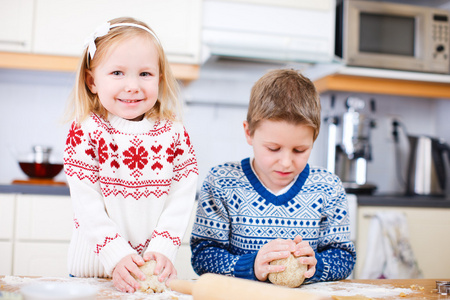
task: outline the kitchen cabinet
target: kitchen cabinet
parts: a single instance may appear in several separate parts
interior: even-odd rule
[[[14,235],[13,275],[28,276],[68,276],[67,263],[67,255],[72,231],[73,219],[70,197],[66,196],[32,195],[22,195],[18,194],[16,198],[15,230]]]
[[[12,261],[11,261],[13,245],[13,231],[14,209],[14,195],[8,194],[0,194],[0,254],[1,252],[0,261],[0,274],[11,274],[12,270]]]
[[[34,35],[32,53],[69,56],[81,56],[86,37],[94,31],[100,24],[116,17],[131,16],[143,21],[153,29],[159,37],[170,62],[198,64],[200,55],[201,17],[201,0],[167,0],[163,1],[151,0],[133,0],[129,1],[113,0],[85,0],[71,1],[49,0],[35,0]]]
[[[0,14],[0,25],[4,28],[10,28],[0,32],[0,68],[11,68],[35,70],[62,71],[76,72],[86,37],[94,31],[101,23],[113,18],[123,16],[131,16],[146,22],[156,33],[161,41],[175,77],[180,80],[188,82],[198,78],[199,72],[201,41],[201,19],[202,0],[172,0],[160,1],[134,0],[130,1],[110,0],[92,0],[69,1],[47,0],[26,0],[12,1],[0,0],[2,7]]]
[[[314,83],[319,93],[330,92],[347,92],[379,94],[405,96],[429,98],[439,98],[450,99],[450,75],[434,74],[429,73],[411,72],[391,70],[364,68],[346,67],[344,66],[331,73],[314,80]]]
[[[192,268],[191,260],[190,238],[191,234],[193,225],[195,219],[197,204],[197,200],[196,203],[192,211],[190,220],[177,255],[175,263],[175,267],[177,270],[177,275],[179,279],[189,280],[190,279],[195,279],[199,277]]]
[[[409,207],[391,207],[369,206],[359,206],[358,211],[358,225],[356,246],[358,255],[355,271],[356,279],[361,274],[367,250],[367,242],[370,237],[368,234],[371,218],[379,211],[390,211],[401,212],[406,215],[409,229],[409,233],[410,243],[419,267],[422,271],[424,278],[450,278],[450,256],[446,254],[448,249],[450,249],[450,240],[442,235],[450,226],[450,208]]]
[[[58,276],[67,277],[67,255],[73,227],[73,216],[70,196],[54,195],[33,195],[8,193],[0,195],[0,254],[0,275],[35,276]],[[198,277],[193,270],[190,262],[191,254],[189,242],[196,209],[195,207],[191,214],[191,218],[177,256],[175,263],[179,279],[193,279]]]
[[[65,277],[69,276],[67,264],[67,256],[69,244],[64,242],[60,243],[44,241],[32,241],[28,242],[16,242],[14,248],[13,276],[47,276],[51,277],[56,276]]]
[[[0,28],[3,28],[0,31],[0,50],[3,51],[28,52],[31,50],[33,18],[34,0],[17,0],[13,1],[7,0],[0,0]]]

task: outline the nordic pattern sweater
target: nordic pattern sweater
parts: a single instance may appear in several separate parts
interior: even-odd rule
[[[159,252],[167,256],[173,262],[186,229],[194,202],[198,176],[197,161],[188,135],[181,123],[165,120],[156,122],[146,119],[137,122],[129,121],[111,114],[107,121],[93,113],[89,118],[80,124],[73,122],[67,138],[64,157],[64,167],[71,194],[74,216],[74,228],[69,250],[68,265],[70,274],[79,277],[109,277],[117,263],[128,254],[143,254],[147,251]]]
[[[311,168],[307,165],[290,189],[284,194],[276,196],[267,190],[258,179],[251,167],[249,157],[240,163],[228,163],[212,168],[203,184],[200,196],[190,243],[192,252],[192,264],[195,271],[200,274],[209,272],[256,280],[253,267],[257,252],[264,244],[274,239],[292,239],[297,235],[308,241],[315,252],[317,262],[315,275],[304,282],[314,282],[344,279],[350,275],[356,260],[356,253],[354,245],[350,240],[348,207],[345,191],[339,178],[322,168]]]

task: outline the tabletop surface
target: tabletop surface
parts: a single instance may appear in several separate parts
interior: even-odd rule
[[[436,288],[436,280],[441,280],[450,281],[450,279],[401,279],[395,280],[382,279],[378,280],[346,280],[331,282],[316,283],[302,286],[298,289],[309,292],[321,294],[326,296],[330,299],[343,299],[347,300],[360,299],[435,299],[443,300],[446,296],[438,295]],[[17,296],[17,298],[7,298],[10,299],[20,299],[20,288],[27,284],[49,281],[74,282],[92,285],[96,286],[99,291],[96,298],[97,300],[118,299],[165,299],[192,300],[192,296],[180,294],[175,292],[166,292],[162,294],[149,295],[139,292],[131,295],[119,292],[114,288],[111,281],[106,279],[86,278],[39,277],[0,276],[0,291],[5,295],[12,296]],[[0,292],[0,299],[7,299],[2,297]]]

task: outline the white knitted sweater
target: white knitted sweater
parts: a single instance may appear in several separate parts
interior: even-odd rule
[[[126,255],[136,253],[142,255],[148,251],[161,252],[173,262],[186,229],[194,202],[198,176],[197,161],[188,135],[182,123],[165,120],[157,122],[146,119],[136,122],[126,120],[111,114],[107,121],[94,114],[80,125],[73,123],[67,138],[64,159],[64,167],[70,189],[74,213],[74,226],[72,239],[70,243],[68,265],[70,274],[79,277],[109,277],[117,263]]]

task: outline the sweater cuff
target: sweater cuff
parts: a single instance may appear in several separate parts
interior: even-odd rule
[[[133,249],[125,242],[123,238],[120,237],[108,243],[99,253],[99,259],[104,267],[106,273],[111,276],[114,269],[121,259],[128,255],[133,254],[137,254],[137,252]]]
[[[177,252],[178,252],[179,245],[178,244],[173,242],[171,239],[165,238],[161,236],[154,236],[151,240],[148,247],[145,252],[145,253],[150,252],[156,252],[160,253],[164,255],[174,264]]]
[[[253,252],[255,253],[251,253],[240,256],[234,267],[233,276],[240,278],[248,279],[253,280],[257,280],[257,279],[254,273],[254,262],[256,258],[258,252]]]
[[[316,271],[313,277],[305,279],[305,283],[310,283],[319,282],[324,272],[324,263],[323,259],[320,254],[316,252],[315,257],[317,261],[316,267]]]

